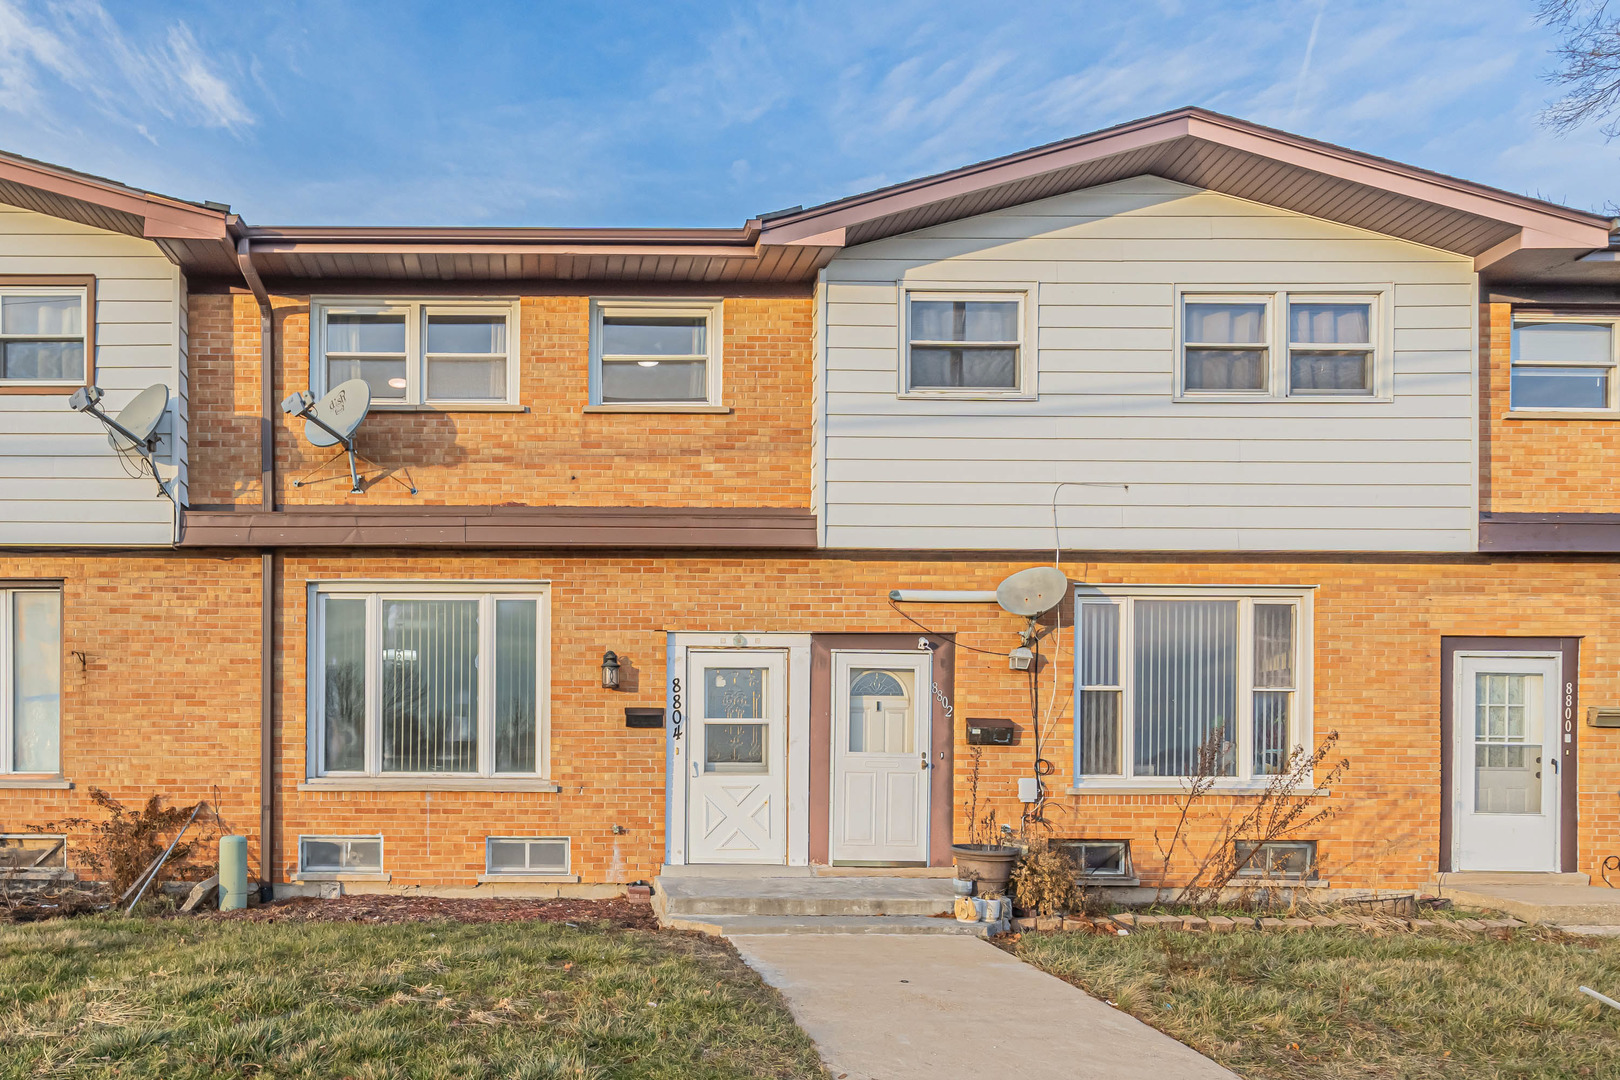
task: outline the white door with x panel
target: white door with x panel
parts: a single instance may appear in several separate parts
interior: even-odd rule
[[[687,654],[692,719],[688,758],[688,862],[784,864],[787,856],[786,655],[779,651],[692,651]]]

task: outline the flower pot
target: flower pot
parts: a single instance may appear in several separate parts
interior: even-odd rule
[[[1000,896],[1004,891],[1013,867],[1020,853],[1018,848],[1000,845],[966,844],[952,845],[952,850],[957,871],[957,877],[977,882],[976,892],[982,896]]]

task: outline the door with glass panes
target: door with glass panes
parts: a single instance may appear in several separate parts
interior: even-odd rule
[[[1455,665],[1452,772],[1455,870],[1550,872],[1558,870],[1559,762],[1561,660],[1556,655],[1494,654],[1457,657]]]
[[[693,716],[688,764],[688,861],[694,863],[736,863],[781,864],[786,862],[786,655],[779,651],[692,651],[687,654]]]

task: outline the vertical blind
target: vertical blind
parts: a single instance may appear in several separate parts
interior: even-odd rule
[[[383,772],[478,772],[477,754],[479,605],[476,600],[383,600],[382,609],[381,743]]]
[[[1080,696],[1080,771],[1084,774],[1114,775],[1121,771],[1120,748],[1120,690],[1114,688],[1119,686],[1119,609],[1116,604],[1080,604],[1079,611],[1079,646],[1082,689]]]
[[[324,597],[324,745],[325,769],[333,771],[359,771],[365,768],[366,601],[358,598]]]
[[[59,742],[61,627],[61,596],[56,591],[20,591],[13,593],[12,672],[13,770],[24,773],[57,773],[60,768]],[[4,614],[5,593],[0,593],[0,617]]]
[[[1212,771],[1217,775],[1235,775],[1238,672],[1238,601],[1136,601],[1134,611],[1134,759],[1136,776],[1187,776],[1196,773],[1200,747],[1212,738],[1218,739],[1218,756]]]
[[[500,772],[535,772],[537,767],[537,705],[536,698],[538,651],[537,605],[534,600],[496,600],[496,647],[497,655],[495,705],[495,771]]]

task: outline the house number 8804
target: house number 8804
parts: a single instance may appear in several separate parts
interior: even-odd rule
[[[682,690],[680,677],[672,678],[671,714],[672,738],[679,740],[682,736],[683,717],[682,708]]]

